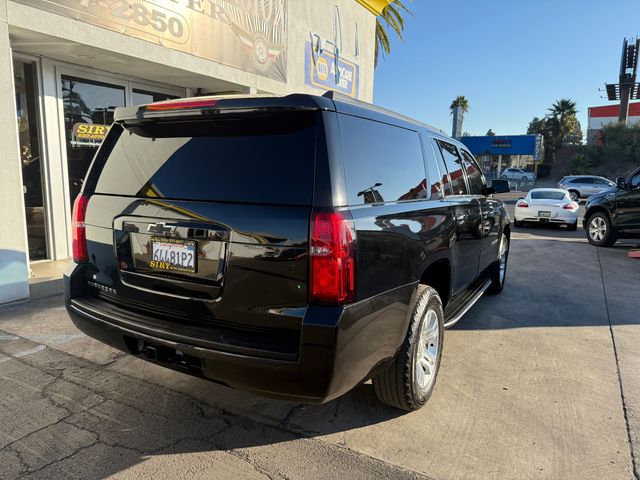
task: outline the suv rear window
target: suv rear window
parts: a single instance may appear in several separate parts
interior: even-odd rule
[[[238,117],[223,120],[165,121],[126,127],[114,124],[95,164],[103,165],[95,187],[95,193],[140,197],[160,197],[173,199],[282,204],[311,204],[312,195],[315,149],[315,132],[316,114],[312,112],[298,112],[256,117]]]

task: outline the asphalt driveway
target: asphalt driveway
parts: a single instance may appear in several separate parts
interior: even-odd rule
[[[583,231],[567,232],[562,229],[528,228],[514,230],[506,288],[500,296],[483,298],[458,325],[445,333],[443,364],[434,394],[425,409],[406,415],[378,404],[369,383],[326,405],[306,406],[265,399],[177,373],[119,353],[79,333],[67,318],[60,298],[0,309],[0,478],[136,478],[322,478],[545,479],[629,479],[637,476],[640,441],[640,261],[627,258],[628,244],[602,250],[586,244]]]

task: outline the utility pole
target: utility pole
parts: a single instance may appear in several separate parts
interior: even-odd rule
[[[639,85],[636,80],[638,61],[638,57],[640,50],[640,38],[634,39],[624,39],[623,44],[621,62],[620,66],[619,83],[615,84],[606,84],[607,98],[612,101],[619,100],[620,104],[619,122],[626,125],[628,117],[629,105],[631,99],[640,99],[640,90]]]

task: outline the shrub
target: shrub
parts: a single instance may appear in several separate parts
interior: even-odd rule
[[[581,153],[574,156],[572,160],[570,161],[568,169],[569,169],[568,173],[571,175],[579,175],[588,174],[592,173],[593,167],[593,163],[590,157],[585,154]]]

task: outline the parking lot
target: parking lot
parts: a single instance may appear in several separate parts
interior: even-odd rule
[[[306,406],[260,398],[162,368],[117,352],[79,333],[70,322],[59,297],[0,309],[0,478],[21,478],[320,478],[543,479],[628,479],[638,475],[640,442],[640,302],[637,291],[640,280],[640,261],[626,257],[632,242],[601,250],[588,244],[581,226],[577,232],[536,227],[513,230],[507,285],[500,296],[482,298],[455,327],[445,333],[443,363],[433,397],[424,409],[407,415],[378,404],[370,383],[326,405]]]

